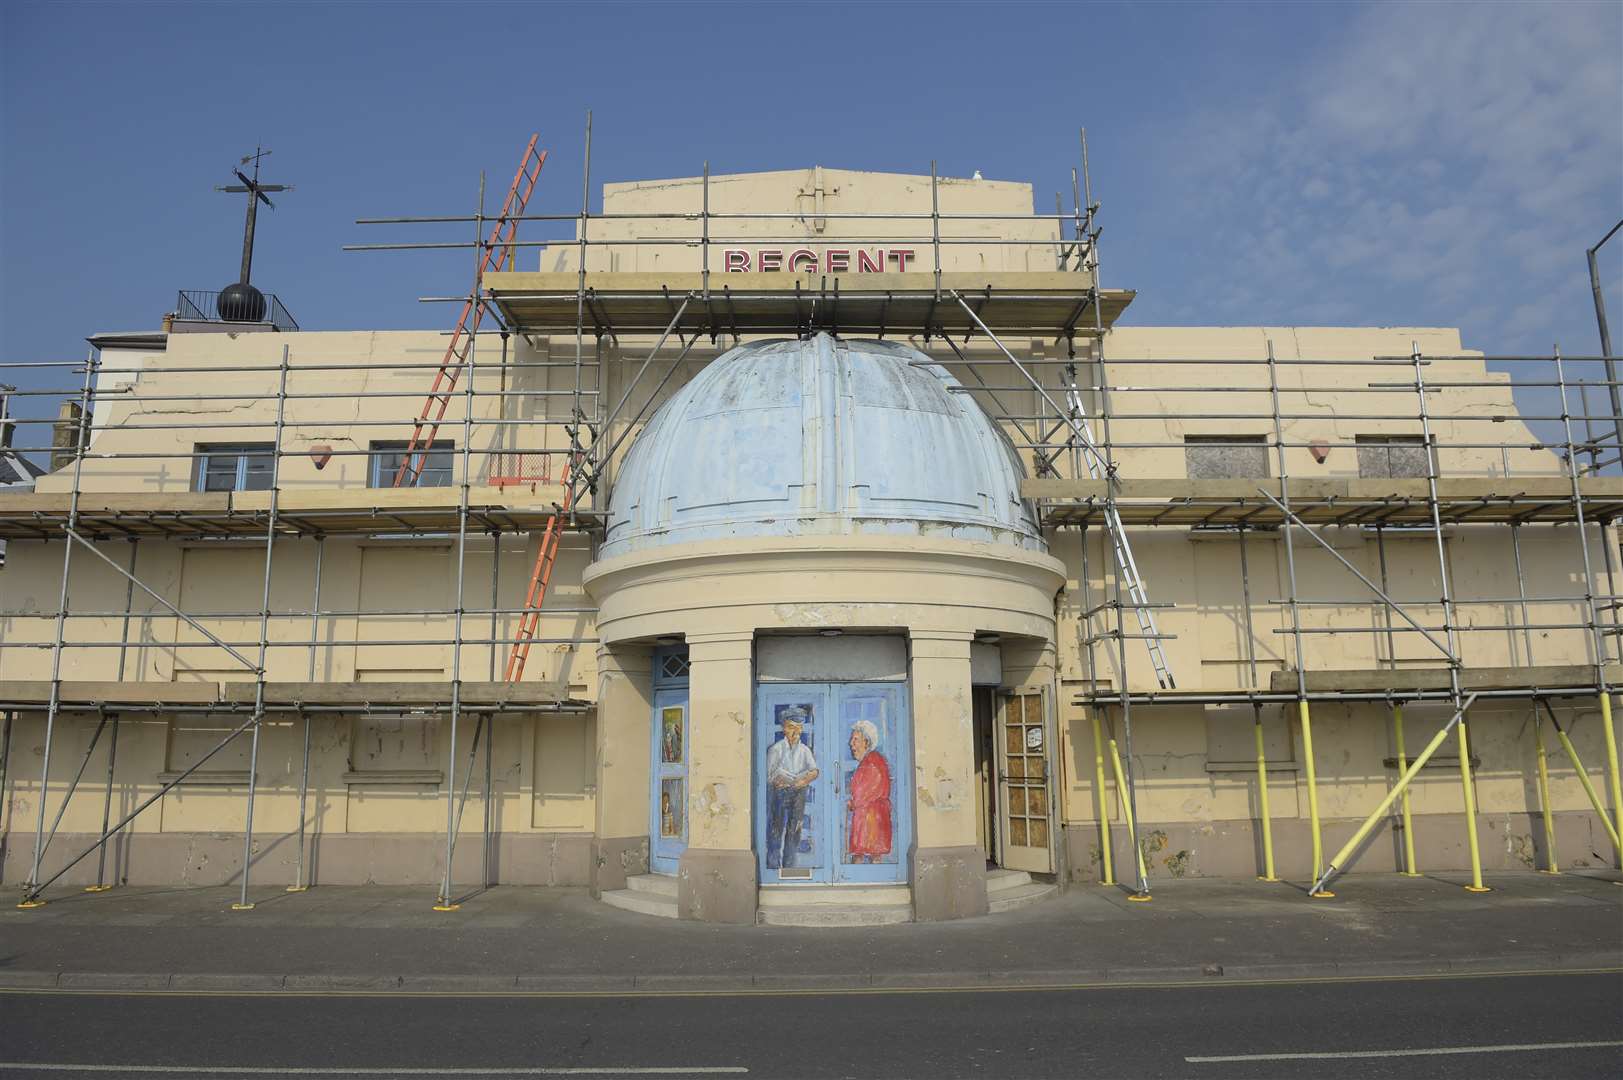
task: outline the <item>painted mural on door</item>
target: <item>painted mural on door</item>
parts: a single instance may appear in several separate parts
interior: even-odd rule
[[[664,651],[654,654],[651,768],[650,868],[657,873],[675,874],[680,857],[687,844],[688,766],[690,736],[688,718],[688,661],[685,652]]]
[[[912,815],[906,782],[911,741],[904,688],[901,684],[769,684],[760,686],[757,697],[756,842],[762,883],[869,881],[905,881],[905,855],[911,840]]]

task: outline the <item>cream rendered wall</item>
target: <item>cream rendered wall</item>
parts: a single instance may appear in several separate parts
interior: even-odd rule
[[[747,248],[753,257],[759,248],[809,249],[821,255],[830,247],[849,249],[854,271],[857,248],[907,248],[914,251],[908,271],[933,271],[930,175],[909,175],[822,168],[711,176],[708,184],[711,214],[794,214],[793,218],[714,219],[710,229],[710,270],[720,273],[724,248]],[[936,194],[941,215],[942,269],[963,271],[1054,270],[1061,250],[1059,225],[1053,220],[961,220],[950,215],[1033,215],[1033,189],[1030,183],[940,177]],[[588,227],[587,269],[629,272],[696,271],[703,267],[703,224],[696,218],[680,220],[593,220]],[[604,185],[603,204],[605,214],[700,213],[705,202],[702,176]],[[579,268],[579,248],[559,243],[541,251],[537,267],[544,271],[567,271]],[[925,220],[829,217],[838,213],[923,215]],[[980,239],[1033,240],[1031,244],[977,244]],[[679,244],[645,242],[680,240]]]
[[[171,334],[166,351],[104,353],[102,390],[128,389],[98,402],[91,452],[80,466],[79,487],[87,493],[185,492],[194,486],[190,455],[197,443],[272,441],[283,345],[291,363],[279,485],[287,492],[366,488],[370,442],[407,439],[447,340],[434,333],[303,333],[295,334]],[[273,563],[267,670],[269,680],[338,682],[450,679],[455,536],[416,539],[333,536],[322,542],[321,608],[326,611],[438,609],[443,615],[322,616],[312,628],[317,543],[310,539],[277,538]],[[71,560],[70,611],[65,637],[69,642],[127,643],[127,648],[64,648],[61,678],[251,682],[252,672],[105,564],[79,549]],[[391,751],[373,766],[431,763],[434,782],[381,782],[365,774],[372,727],[350,715],[313,716],[309,816],[314,833],[431,834],[444,828],[443,776],[449,737],[442,717],[417,723],[417,754]],[[499,717],[493,743],[499,833],[590,833],[594,816],[590,715]],[[156,537],[97,545],[142,582],[252,659],[257,653],[265,555],[262,541],[176,542]],[[13,541],[0,585],[0,679],[49,679],[51,650],[17,647],[52,642],[63,555],[61,544]],[[237,724],[241,718],[131,713],[121,716],[114,809],[128,811]],[[502,391],[574,387],[573,372],[549,368],[549,343],[511,342],[504,373],[500,339],[486,334],[476,350],[474,419],[531,421],[567,415],[570,397],[502,395]],[[129,826],[136,833],[228,832],[243,827],[247,736],[223,749],[202,772]],[[303,728],[296,718],[276,712],[262,730],[255,826],[269,841],[295,829]],[[589,701],[597,691],[591,615],[571,611],[542,617],[538,638],[585,638],[586,645],[539,643],[531,650],[527,678],[563,681],[574,698]],[[42,714],[19,715],[4,825],[32,825],[45,738]],[[517,616],[468,615],[462,664],[464,679],[499,679],[509,646],[487,641],[513,635]],[[475,428],[469,471],[478,485],[498,470],[487,450],[555,448],[562,437],[557,427],[487,424]],[[69,804],[47,866],[62,846],[101,827],[107,734]],[[97,718],[64,713],[57,723],[50,778],[53,807],[77,769]],[[519,608],[535,556],[536,537],[502,536],[497,607]],[[560,553],[548,607],[586,607],[579,577],[591,554],[585,539],[571,534]],[[494,551],[489,535],[469,532],[464,603],[470,608],[491,607]],[[458,394],[449,407],[438,440],[455,444],[458,480],[463,466],[465,398]],[[73,468],[42,478],[41,492],[72,490]],[[323,470],[298,452],[323,443],[336,453]],[[464,820],[478,828],[480,768]],[[465,752],[476,721],[465,714],[458,741]],[[214,367],[221,375],[179,370]]]

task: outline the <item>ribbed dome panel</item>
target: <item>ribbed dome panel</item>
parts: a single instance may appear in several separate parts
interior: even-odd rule
[[[1022,463],[1004,435],[946,370],[913,348],[889,342],[837,340],[821,333],[812,339],[753,342],[722,355],[658,409],[626,455],[612,493],[602,559],[673,543],[762,536],[884,534],[955,538],[1045,550],[1032,506],[1019,498]]]

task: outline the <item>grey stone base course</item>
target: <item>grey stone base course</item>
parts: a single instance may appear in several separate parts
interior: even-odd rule
[[[1250,818],[1202,822],[1144,823],[1139,833],[1146,850],[1146,867],[1150,880],[1187,877],[1241,877],[1261,874],[1264,866],[1260,822]],[[1540,813],[1479,813],[1477,823],[1480,857],[1485,872],[1543,869],[1546,865],[1545,836]],[[1464,814],[1418,814],[1412,816],[1417,867],[1420,872],[1470,870]],[[1612,844],[1602,823],[1591,810],[1555,813],[1557,862],[1562,869],[1601,868],[1612,866]],[[1272,824],[1276,876],[1301,880],[1309,875],[1312,863],[1311,832],[1306,819],[1274,819]],[[1396,815],[1379,824],[1343,873],[1391,872],[1404,870],[1402,830]],[[1063,827],[1072,881],[1099,881],[1099,832],[1096,823],[1070,822]],[[1126,826],[1116,823],[1110,832],[1116,881],[1131,882],[1135,876]],[[1362,820],[1326,819],[1321,826],[1326,861],[1354,834]]]
[[[1302,981],[1429,976],[1504,974],[1544,971],[1612,973],[1623,967],[1623,951],[1594,950],[1581,953],[1546,953],[1533,958],[1363,959],[1316,964],[1304,963],[1106,967],[1051,970],[967,971],[831,974],[714,974],[494,975],[249,974],[36,972],[0,970],[0,990],[44,990],[94,992],[149,991],[243,993],[327,993],[382,994],[397,993],[492,994],[618,994],[703,991],[775,993],[794,990],[835,992],[874,989],[969,989],[1017,986],[1031,988],[1081,987],[1115,985],[1186,985],[1244,981]]]
[[[442,878],[446,843],[444,833],[342,833],[310,836],[305,861],[306,885],[435,885]],[[241,833],[136,833],[126,833],[109,842],[106,880],[120,885],[215,886],[240,881],[243,841]],[[593,837],[586,833],[522,833],[491,837],[492,884],[585,886],[592,880]],[[293,883],[297,837],[277,833],[255,833],[252,877],[254,884]],[[16,886],[27,878],[34,850],[32,829],[14,828],[0,840],[0,882]],[[482,835],[465,831],[457,841],[453,879],[458,883],[478,883],[482,870]],[[58,833],[45,854],[40,877],[47,878],[94,842],[96,834]],[[57,885],[81,886],[95,883],[99,854],[92,852],[71,869]]]
[[[913,853],[912,877],[915,919],[922,922],[963,918],[987,914],[989,907],[986,885],[986,854],[977,846],[959,847],[916,848]]]
[[[681,855],[678,868],[678,913],[680,918],[710,922],[754,925],[757,920],[757,873],[754,852],[747,850],[710,849],[690,847]]]
[[[604,892],[621,890],[627,888],[627,878],[649,872],[649,836],[641,836],[593,839],[591,888],[594,898],[600,898]]]

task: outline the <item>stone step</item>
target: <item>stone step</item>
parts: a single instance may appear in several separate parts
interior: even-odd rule
[[[1058,887],[1053,884],[1038,882],[1031,882],[1017,888],[1000,891],[996,893],[989,892],[989,911],[995,913],[1010,911],[1037,903],[1058,892]]]
[[[647,915],[674,919],[678,917],[677,903],[674,897],[666,897],[651,893],[628,889],[623,890],[607,891],[601,895],[602,901],[612,906],[625,910]]]
[[[988,895],[992,896],[1002,891],[1016,889],[1032,883],[1031,875],[1027,872],[1000,868],[993,870],[988,870],[986,878]]]
[[[761,908],[799,908],[832,907],[843,908],[911,906],[911,889],[905,885],[884,885],[880,886],[795,886],[763,887],[759,889],[758,903]]]
[[[675,877],[663,874],[647,873],[638,875],[628,876],[626,883],[629,890],[652,895],[667,897],[674,902],[677,895],[678,885]]]
[[[757,920],[763,925],[811,927],[842,927],[890,925],[910,922],[914,919],[911,904],[891,904],[880,906],[839,907],[820,904],[800,907],[776,906],[761,906]]]

